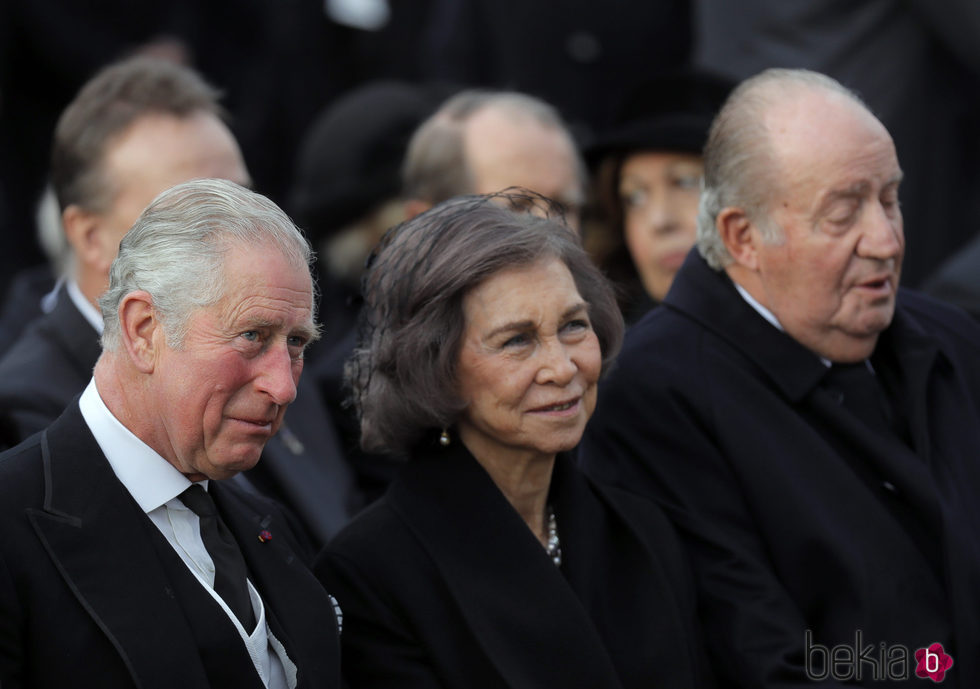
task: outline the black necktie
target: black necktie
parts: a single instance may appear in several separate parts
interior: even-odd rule
[[[215,569],[214,590],[225,602],[249,633],[254,630],[255,622],[246,580],[246,565],[238,545],[230,531],[220,518],[212,498],[201,486],[195,484],[180,494],[179,499],[199,517],[201,536],[205,547],[213,561]]]
[[[866,362],[852,364],[832,364],[824,380],[829,388],[840,395],[839,400],[840,404],[869,427],[885,435],[899,435],[885,391],[869,368]]]

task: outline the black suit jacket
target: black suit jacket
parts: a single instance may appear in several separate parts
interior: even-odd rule
[[[0,684],[4,687],[135,687],[169,689],[217,686],[262,687],[238,633],[220,607],[197,582],[115,476],[74,403],[48,430],[0,456],[0,519],[5,533],[0,542]],[[249,496],[229,485],[214,481],[210,490],[223,517],[240,544],[252,579],[264,602],[271,629],[297,667],[299,687],[339,687],[339,649],[337,625],[331,601],[294,548],[294,538],[273,503]],[[261,541],[257,534],[267,529],[273,537]]]
[[[56,281],[49,266],[41,265],[24,269],[15,274],[0,305],[0,357],[17,341],[28,325],[43,314],[42,302],[47,294],[55,287]]]
[[[92,371],[101,351],[99,335],[76,307],[64,287],[59,292],[54,310],[34,320],[0,360],[0,413],[13,420],[17,429],[17,440],[23,440],[50,424],[84,388],[92,376]]]
[[[947,685],[969,687],[980,685],[977,662],[980,657],[980,480],[980,330],[965,314],[903,290],[893,322],[881,336],[872,361],[907,425],[910,443],[871,430],[844,409],[834,391],[822,382],[828,371],[815,355],[765,321],[740,297],[726,274],[712,271],[693,250],[663,304],[631,329],[615,370],[601,388],[597,411],[583,439],[581,458],[587,474],[657,499],[680,529],[693,556],[712,653],[719,669],[735,687],[807,687],[805,633],[810,630],[813,644],[854,646],[858,631],[866,644],[905,645],[909,652],[940,641],[957,663],[946,679]],[[871,664],[862,664],[864,685],[875,686]]]
[[[322,553],[314,570],[344,609],[343,659],[345,678],[352,687],[552,688],[557,687],[649,688],[700,687],[710,685],[695,616],[695,601],[685,558],[668,523],[655,506],[613,489],[600,491],[580,474],[570,458],[558,457],[550,497],[555,510],[563,557],[560,571],[478,462],[457,442],[448,451],[434,446],[428,456],[410,461],[385,496],[357,517]]]
[[[363,504],[352,471],[342,451],[328,412],[314,384],[301,377],[296,400],[289,406],[281,431],[268,442],[258,466],[232,480],[251,492],[273,498],[289,508],[301,523],[305,533],[318,551]],[[48,426],[86,388],[101,352],[100,337],[77,308],[63,287],[53,311],[35,321],[0,362],[0,415],[13,423],[15,441],[21,441]]]

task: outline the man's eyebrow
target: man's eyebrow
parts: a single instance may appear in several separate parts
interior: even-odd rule
[[[319,339],[321,334],[321,330],[314,323],[310,322],[311,323],[305,323],[294,330],[294,334],[298,334],[310,343],[311,343]]]
[[[284,327],[284,322],[280,319],[269,319],[258,317],[255,317],[246,319],[238,325],[238,330],[261,329],[279,329]],[[319,337],[319,329],[311,322],[307,322],[290,329],[290,335],[299,335],[308,340],[313,341]]]

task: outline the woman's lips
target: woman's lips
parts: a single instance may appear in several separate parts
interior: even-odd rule
[[[582,397],[575,398],[556,402],[552,404],[540,406],[530,410],[531,413],[552,415],[559,416],[569,416],[577,413],[580,403]]]

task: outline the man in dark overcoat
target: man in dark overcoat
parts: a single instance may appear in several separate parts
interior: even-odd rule
[[[980,330],[963,313],[898,287],[904,247],[899,191],[902,174],[891,136],[858,98],[835,81],[812,71],[776,69],[764,72],[740,84],[717,116],[709,137],[696,247],[688,257],[664,303],[629,332],[618,366],[606,382],[582,447],[582,463],[593,476],[651,497],[666,508],[687,543],[697,574],[703,617],[717,671],[733,687],[804,687],[816,680],[874,686],[885,680],[917,687],[925,676],[959,687],[978,687],[980,673]]]

